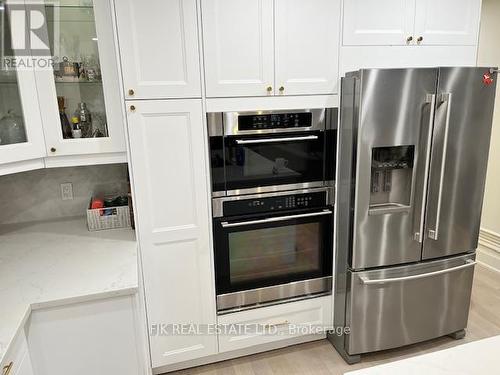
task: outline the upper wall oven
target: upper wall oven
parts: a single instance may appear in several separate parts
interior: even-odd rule
[[[236,195],[288,190],[324,186],[334,179],[337,129],[337,109],[313,109],[309,110],[208,113],[208,123],[210,142],[212,185],[213,196]]]

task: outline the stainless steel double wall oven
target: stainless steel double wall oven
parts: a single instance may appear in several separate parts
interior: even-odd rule
[[[333,252],[333,212],[335,163],[337,130],[337,109],[314,109],[309,110],[208,113],[213,204],[213,219],[217,304],[219,314],[245,308],[331,293]]]

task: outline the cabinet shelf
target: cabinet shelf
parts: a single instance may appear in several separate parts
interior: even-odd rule
[[[55,83],[58,84],[70,84],[68,85],[74,84],[93,85],[102,85],[102,81],[57,81],[56,79]]]

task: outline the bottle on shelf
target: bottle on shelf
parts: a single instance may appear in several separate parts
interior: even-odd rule
[[[57,97],[58,102],[59,112],[63,138],[66,139],[72,138],[72,127],[69,122],[68,118],[65,112],[65,98],[61,96]]]
[[[73,126],[72,127],[72,132],[73,138],[81,138],[82,136],[82,131],[80,127],[80,122],[78,117],[77,116],[73,116],[71,120]]]
[[[90,112],[87,107],[86,103],[82,102],[78,104],[78,107],[75,113],[75,117],[79,118],[79,125],[82,132],[82,138],[89,138],[93,136],[92,116]]]

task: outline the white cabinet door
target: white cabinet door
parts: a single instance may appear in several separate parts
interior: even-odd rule
[[[202,0],[203,31],[205,62],[206,92],[208,97],[249,96],[264,96],[273,94],[274,67],[273,0]]]
[[[211,256],[209,203],[206,131],[203,120],[201,100],[128,101],[128,120],[135,202],[139,223],[139,232],[148,318],[151,334],[150,340],[153,368],[217,353],[217,341],[214,335],[166,335],[161,332],[160,325],[181,324],[211,324],[216,322],[215,292]]]
[[[125,95],[126,99],[151,99],[193,97],[201,97],[201,87],[196,0],[117,0],[115,6]]]
[[[111,19],[113,14],[110,0],[92,0],[80,5],[70,5],[59,2],[54,3],[49,0],[29,0],[33,3],[43,5],[46,27],[40,30],[50,42],[54,53],[54,60],[58,62],[50,69],[37,69],[36,74],[39,106],[41,109],[47,153],[51,157],[74,155],[126,153],[124,119],[122,105],[118,93],[119,87],[119,73],[117,63],[117,52]],[[53,39],[48,37],[48,30],[59,30],[59,38]],[[83,116],[79,110],[85,106],[87,110]],[[74,116],[77,124],[70,123]]]
[[[18,366],[17,371],[15,371],[13,375],[34,375],[34,372],[30,357],[29,352],[25,352],[24,356]]]
[[[138,345],[137,332],[139,331],[137,318],[135,296],[128,295],[95,300],[48,308],[33,310],[26,327],[29,350],[33,369],[37,375],[115,375],[145,375],[142,353],[142,349]],[[13,375],[32,375],[27,372],[20,372]],[[20,368],[28,371],[29,364]]]
[[[276,0],[275,5],[276,63],[276,80],[275,85],[278,94],[285,95],[316,94],[333,94],[338,92],[338,55],[340,28],[340,0]]]
[[[416,5],[415,30],[414,35],[417,41],[421,38],[420,44],[425,45],[476,45],[478,40],[481,0],[417,0]]]
[[[6,69],[2,66],[0,70],[0,165],[40,158],[46,156],[40,109],[37,95],[34,70],[26,68],[12,69]],[[13,40],[24,40],[24,28],[19,20],[13,20],[11,29],[11,16],[5,0],[0,0],[0,38],[10,35]],[[2,58],[5,56],[5,64],[27,62],[20,53],[24,52],[9,48],[6,43]],[[16,7],[22,6],[16,2]],[[13,12],[14,15],[20,12]]]
[[[407,38],[413,35],[415,0],[344,0],[344,6],[343,45],[403,45],[407,44]]]

